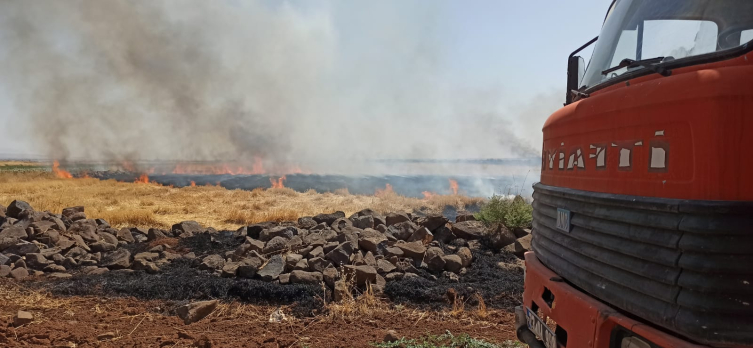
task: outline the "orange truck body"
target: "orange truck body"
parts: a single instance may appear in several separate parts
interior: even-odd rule
[[[748,52],[713,62],[676,68],[670,76],[646,74],[602,88],[557,110],[544,124],[541,181],[534,186],[533,250],[525,255],[526,273],[523,305],[517,309],[518,337],[532,347],[598,348],[753,347],[753,203],[753,53]],[[556,334],[557,341],[554,345],[532,332],[524,309],[533,310]],[[566,209],[572,227],[559,228],[559,208]],[[620,342],[630,336],[640,338],[640,343]],[[644,249],[639,246],[640,239],[648,240]],[[628,250],[633,243],[639,247]]]

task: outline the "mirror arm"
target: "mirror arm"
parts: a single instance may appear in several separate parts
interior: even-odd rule
[[[580,47],[569,55],[568,59],[567,84],[566,102],[565,105],[569,104],[573,102],[573,95],[570,91],[578,90],[577,84],[579,83],[578,68],[578,64],[575,64],[575,71],[573,71],[573,59],[577,53],[578,53],[598,40],[598,35],[585,44]]]

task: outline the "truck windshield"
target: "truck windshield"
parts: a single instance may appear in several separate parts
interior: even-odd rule
[[[609,12],[594,50],[591,61],[580,85],[589,88],[635,70],[646,69],[646,65],[634,64],[624,64],[623,60],[639,61],[656,58],[658,62],[687,58],[732,48],[745,44],[753,39],[753,0],[617,0]],[[625,66],[616,70],[622,61]],[[688,64],[698,63],[690,60]]]

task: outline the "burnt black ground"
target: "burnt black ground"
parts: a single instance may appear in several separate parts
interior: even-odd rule
[[[450,306],[447,296],[448,289],[454,289],[456,293],[464,298],[467,304],[477,305],[475,294],[481,295],[486,305],[491,308],[507,309],[511,310],[518,305],[523,293],[523,269],[519,267],[500,268],[497,264],[501,262],[515,264],[517,259],[513,254],[503,253],[492,253],[488,251],[480,250],[473,252],[474,260],[467,273],[459,278],[459,282],[454,282],[440,276],[435,280],[424,278],[430,274],[426,270],[420,269],[422,277],[415,277],[387,283],[385,294],[395,303],[417,304],[435,309]]]

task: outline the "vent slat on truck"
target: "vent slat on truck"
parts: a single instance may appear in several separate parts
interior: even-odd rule
[[[697,342],[716,346],[750,344],[753,330],[753,204],[749,202],[717,202],[662,199],[587,192],[539,184],[534,185],[533,250],[543,263],[575,286],[612,305]],[[568,231],[557,228],[557,208],[570,211],[570,227]]]

